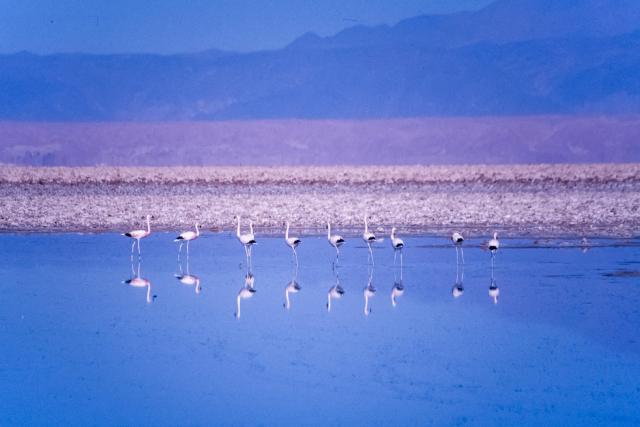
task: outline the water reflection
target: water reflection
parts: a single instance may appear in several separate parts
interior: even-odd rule
[[[452,295],[454,298],[458,298],[462,296],[464,292],[464,287],[463,283],[464,279],[464,264],[460,264],[456,263],[456,276],[454,284],[452,288]]]
[[[400,276],[398,281],[396,275],[397,273],[394,269],[394,283],[391,290],[391,303],[394,308],[397,304],[397,299],[403,295],[405,289],[403,283],[403,265],[401,260],[400,267]]]
[[[491,273],[490,284],[488,293],[489,295],[493,300],[494,304],[497,304],[500,291],[499,287],[498,287],[494,278],[494,271],[493,264],[491,268]]]
[[[182,263],[180,260],[178,263],[179,273],[174,274],[174,277],[181,283],[186,286],[194,286],[194,292],[198,295],[201,291],[200,278],[197,276],[190,273],[190,268],[189,259],[187,256],[186,263],[186,273],[183,273]]]
[[[373,268],[369,268],[369,274],[367,286],[363,289],[364,301],[364,313],[367,317],[371,311],[369,304],[369,299],[374,297],[376,292],[376,288],[372,285],[373,273]]]
[[[235,317],[239,319],[241,315],[241,300],[250,298],[254,295],[256,291],[254,288],[255,278],[251,271],[248,269],[244,279],[244,284],[237,294],[236,301],[236,308]]]
[[[131,277],[128,279],[122,282],[136,288],[147,288],[146,299],[147,303],[151,303],[154,298],[155,300],[156,295],[151,296],[151,283],[149,280],[142,277],[140,272],[141,268],[141,263],[138,259],[137,265],[137,269],[134,269],[134,265],[132,261],[131,266]]]
[[[343,296],[345,292],[341,285],[340,286],[339,276],[336,270],[334,269],[336,284],[330,288],[327,294],[327,302],[326,306],[329,313],[331,310],[331,303],[332,299],[339,299]]]
[[[291,281],[286,285],[285,290],[285,303],[283,304],[286,309],[289,310],[291,306],[290,298],[289,294],[293,293],[297,293],[301,290],[301,286],[298,284],[297,280],[298,267],[296,262],[296,267],[295,267]]]
[[[582,253],[586,253],[590,250],[591,246],[591,245],[587,238],[585,237],[584,236],[581,240],[581,244],[580,245]]]

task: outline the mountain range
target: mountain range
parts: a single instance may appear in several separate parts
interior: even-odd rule
[[[444,15],[414,17],[390,26],[353,26],[327,38],[307,33],[280,50],[240,53],[214,50],[176,55],[133,54],[96,55],[79,53],[71,54],[36,55],[26,52],[0,55],[0,120],[23,121],[171,121],[260,119],[381,119],[428,116],[485,116],[622,114],[640,113],[640,0],[498,0],[481,10]]]

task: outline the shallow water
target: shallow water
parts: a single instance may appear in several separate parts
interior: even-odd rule
[[[261,238],[253,253],[254,294],[241,301],[241,318],[235,317],[238,292],[245,286],[244,252],[232,235],[207,235],[192,244],[188,271],[200,278],[200,287],[181,284],[174,276],[179,270],[171,234],[155,233],[143,242],[140,276],[150,281],[149,303],[146,288],[121,283],[137,272],[137,261],[131,266],[128,241],[117,234],[1,235],[0,303],[0,424],[5,425],[387,425],[640,425],[640,340],[637,333],[640,322],[640,240],[596,240],[586,253],[574,242],[503,239],[492,276],[499,290],[497,305],[489,294],[491,279],[490,257],[477,240],[466,242],[463,293],[451,291],[456,281],[456,253],[444,238],[406,237],[402,272],[386,240],[375,248],[371,283],[376,290],[365,316],[365,286],[370,282],[366,248],[358,238],[348,239],[336,271],[345,296],[331,300],[331,312],[326,311],[327,293],[337,282],[331,264],[335,253],[323,237],[306,237],[299,248],[298,293],[289,293],[290,307],[285,309],[285,289],[295,273],[290,251],[280,238]],[[393,308],[390,292],[402,273],[404,291]]]

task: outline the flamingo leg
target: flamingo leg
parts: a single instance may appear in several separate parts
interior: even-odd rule
[[[459,265],[459,259],[458,248],[459,247],[455,246],[456,256],[456,265]]]
[[[371,262],[371,265],[374,266],[375,266],[375,263],[373,257],[372,251],[371,244],[368,244],[368,249]]]
[[[139,258],[141,257],[141,253],[140,242],[141,239],[137,239],[138,254]]]
[[[398,250],[394,249],[394,258],[393,265],[395,266],[396,263],[397,251]]]
[[[131,250],[131,259],[133,259],[134,249],[136,242],[135,238],[132,243]]]
[[[187,258],[189,258],[189,245],[190,241],[187,241]]]
[[[464,254],[463,249],[464,248],[460,247],[461,256],[462,264],[465,264],[464,258]]]
[[[293,252],[295,260],[296,267],[298,267],[299,263],[298,265],[298,260],[297,253],[295,247],[293,248]]]
[[[180,260],[182,247],[183,245],[182,241],[179,245],[178,260]]]

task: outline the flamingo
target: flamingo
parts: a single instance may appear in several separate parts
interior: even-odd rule
[[[339,249],[345,242],[345,240],[340,235],[336,234],[332,235],[331,232],[331,225],[328,221],[327,226],[327,237],[329,244],[335,248],[336,252],[336,261],[338,260],[339,256]],[[335,265],[335,260],[334,262],[334,267]]]
[[[456,250],[456,261],[458,264],[458,250],[460,250],[461,254],[462,262],[464,265],[464,256],[462,248],[462,245],[464,240],[463,235],[457,232],[453,232],[451,238],[451,240]]]
[[[236,216],[237,224],[237,231],[236,235],[239,242],[243,245],[247,259],[248,261],[251,256],[251,249],[252,245],[256,244],[255,237],[253,231],[253,225],[250,220],[250,233],[244,234],[240,234],[240,224],[241,220],[240,216]]]
[[[297,246],[301,243],[301,240],[297,237],[290,237],[289,235],[289,231],[290,225],[288,221],[286,223],[285,242],[292,250],[295,258],[296,266],[298,265],[298,259],[296,250]]]
[[[343,288],[341,286],[339,282],[339,278],[336,274],[336,285],[332,286],[329,290],[327,294],[327,301],[326,308],[327,306],[327,311],[330,312],[331,308],[331,300],[334,299],[341,299],[345,292]]]
[[[139,257],[141,256],[140,245],[140,240],[150,235],[151,233],[150,225],[150,221],[151,215],[147,215],[146,218],[147,229],[145,230],[143,229],[130,231],[121,235],[129,237],[133,239],[131,250],[131,258],[133,258],[134,247],[137,241],[138,253]]]
[[[488,249],[490,250],[492,258],[491,257],[492,262],[492,266],[493,266],[495,255],[498,250],[500,245],[497,236],[497,232],[493,232],[493,237],[488,243]]]
[[[152,303],[151,294],[151,282],[148,280],[141,277],[140,272],[140,263],[138,263],[137,268],[137,273],[134,271],[133,264],[131,266],[132,274],[131,278],[122,282],[136,288],[142,288],[146,287],[147,289],[146,299],[147,303]],[[155,295],[152,297],[155,299]]]
[[[182,247],[185,241],[187,242],[187,259],[189,256],[189,245],[190,241],[197,239],[200,235],[200,226],[197,222],[195,225],[195,231],[187,231],[182,233],[174,239],[174,242],[180,242],[178,257],[179,258],[181,253]]]
[[[366,214],[365,214],[364,218],[365,228],[362,237],[365,243],[367,244],[370,258],[371,260],[372,265],[375,265],[373,258],[371,246],[371,244],[375,242],[376,241],[376,237],[374,233],[369,231],[368,228],[368,218]]]
[[[394,266],[396,259],[396,255],[398,251],[400,252],[401,260],[401,266],[402,264],[402,252],[404,245],[404,244],[403,240],[397,237],[395,233],[396,233],[396,227],[393,227],[391,231],[391,235],[390,236],[391,240],[391,244],[394,250]]]

